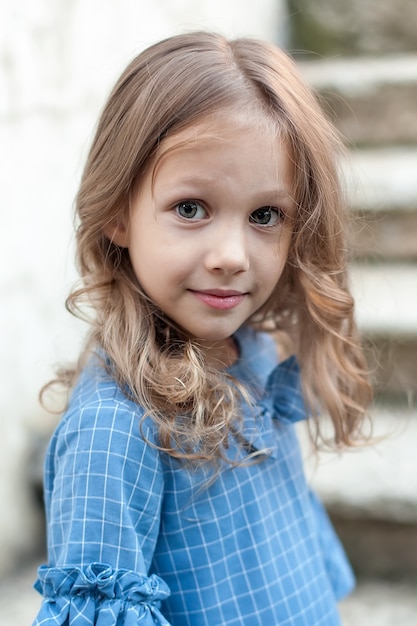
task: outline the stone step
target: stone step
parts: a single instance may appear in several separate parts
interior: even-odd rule
[[[417,382],[416,378],[417,364],[417,341],[415,337],[410,338],[398,336],[380,336],[366,337],[365,342],[368,363],[372,377],[372,382],[376,396],[380,401],[394,401],[405,404],[417,397]]]
[[[416,452],[417,430],[417,406],[407,408],[386,405],[374,407],[371,412],[373,442],[369,445],[339,454],[325,451],[317,453],[310,451],[310,444],[306,442],[305,425],[300,426],[308,475],[311,483],[318,492],[330,511],[351,519],[365,519],[398,523],[417,524],[417,471]]]
[[[416,624],[417,606],[417,595],[414,581],[406,581],[396,582],[376,580],[360,581],[353,594],[343,601],[340,606],[342,626],[412,626]]]
[[[351,222],[350,245],[351,252],[356,259],[368,259],[372,261],[385,261],[398,262],[417,261],[417,212],[404,211],[380,210],[377,215],[368,211],[359,215]]]
[[[354,150],[344,161],[342,166],[348,202],[357,219],[352,220],[352,249],[356,257],[391,260],[417,260],[417,147],[407,147],[398,147]]]
[[[311,483],[322,498],[348,553],[355,570],[361,576],[374,576],[393,579],[404,576],[417,578],[417,468],[415,446],[417,439],[417,407],[405,409],[384,407],[375,409],[373,416],[373,433],[374,441],[371,445],[341,454],[322,452],[316,454],[312,452],[305,433],[301,431],[308,475]]]
[[[348,2],[344,0],[287,0],[291,33],[291,43],[293,47],[327,56],[345,54],[384,54],[393,52],[417,50],[416,30],[417,18],[417,3],[413,0],[352,0]]]
[[[389,335],[390,337],[405,338],[417,337],[417,264],[366,264],[354,263],[351,268],[352,289],[356,300],[358,322],[363,332],[371,336]]]
[[[417,52],[404,55],[397,55],[366,58],[335,58],[301,62],[300,67],[306,79],[317,91],[321,103],[348,143],[356,145],[407,144],[417,143]]]
[[[408,397],[417,391],[417,271],[417,264],[374,264],[352,264],[352,290],[356,300],[358,324],[368,343],[369,364],[373,373],[376,394],[396,396],[397,401],[406,402]]]
[[[346,184],[346,190],[351,208],[358,212],[400,211],[407,212],[417,212],[417,145],[407,147],[397,146],[362,149],[358,149],[347,155],[342,164],[343,177]],[[417,115],[417,100],[416,102],[416,117]]]

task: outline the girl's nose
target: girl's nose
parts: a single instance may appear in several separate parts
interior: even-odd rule
[[[211,271],[215,271],[222,272],[226,274],[233,274],[249,270],[249,255],[247,238],[244,232],[231,227],[216,230],[218,231],[212,234],[212,238],[209,244],[206,259],[206,266]]]

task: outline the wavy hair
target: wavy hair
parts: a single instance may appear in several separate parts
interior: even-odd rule
[[[98,348],[108,354],[112,374],[120,386],[151,415],[157,426],[159,448],[174,456],[194,460],[216,461],[223,457],[229,434],[237,427],[241,395],[247,393],[224,373],[209,368],[197,343],[184,336],[149,300],[134,275],[127,250],[116,245],[105,233],[128,215],[130,195],[146,170],[164,138],[224,109],[245,109],[274,123],[279,137],[287,140],[294,163],[296,213],[288,261],[277,290],[250,324],[290,334],[302,369],[305,396],[312,415],[329,414],[334,426],[332,441],[337,445],[354,445],[360,438],[363,421],[371,396],[365,362],[353,316],[354,304],[348,287],[345,214],[336,167],[341,146],[333,127],[327,122],[310,88],[304,84],[292,59],[274,44],[245,38],[229,40],[215,33],[195,32],[172,37],[148,48],[131,62],[118,80],[102,112],[84,171],[76,203],[77,225],[77,256],[82,285],[69,295],[67,306],[75,315],[82,316],[85,307],[92,308],[91,331],[77,367],[60,373],[60,380],[70,387],[90,354]]]

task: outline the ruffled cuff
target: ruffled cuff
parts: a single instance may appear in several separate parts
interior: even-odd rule
[[[38,571],[38,579],[34,586],[45,598],[33,626],[93,626],[163,626],[170,626],[160,612],[160,602],[169,596],[170,590],[164,581],[156,575],[146,577],[129,570],[114,570],[107,564],[93,563],[84,569],[77,567],[53,567],[41,566]]]

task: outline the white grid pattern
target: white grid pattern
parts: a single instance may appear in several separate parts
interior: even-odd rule
[[[37,587],[46,597],[34,626],[152,625],[195,626],[336,626],[340,624],[335,600],[346,594],[353,585],[352,573],[324,510],[306,484],[293,422],[305,418],[297,364],[293,358],[277,366],[271,338],[246,329],[238,334],[242,357],[229,372],[241,381],[264,391],[255,410],[243,407],[244,422],[243,435],[254,447],[272,452],[261,463],[224,468],[215,480],[201,489],[207,478],[207,471],[186,469],[180,462],[162,454],[142,440],[139,427],[142,410],[124,397],[113,381],[105,378],[97,367],[86,370],[74,392],[70,407],[51,441],[46,462],[45,493],[48,528],[49,565],[41,567]],[[153,422],[146,420],[146,437],[153,442]],[[235,456],[239,446],[232,440],[228,454]]]

